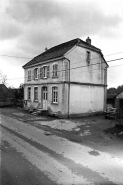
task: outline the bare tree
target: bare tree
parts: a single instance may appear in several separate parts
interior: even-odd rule
[[[3,74],[2,73],[0,70],[0,83],[5,84],[3,85],[7,85],[7,75]]]

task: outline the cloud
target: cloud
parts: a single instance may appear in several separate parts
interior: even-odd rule
[[[48,42],[49,37],[49,42],[53,40],[56,34],[56,38],[61,37],[62,34],[62,39],[59,40],[68,40],[73,38],[86,36],[89,35],[93,35],[102,34],[102,30],[106,31],[108,28],[109,35],[113,37],[113,31],[121,22],[122,20],[117,13],[111,14],[106,14],[105,11],[101,10],[99,4],[95,1],[86,1],[88,2],[80,1],[71,1],[62,1],[64,2],[53,0],[40,0],[42,1],[34,0],[35,1],[28,0],[20,1],[12,0],[11,3],[6,9],[6,13],[19,24],[22,24],[27,27],[25,34],[25,39],[30,39],[30,43],[39,45],[43,38],[43,42]],[[38,33],[40,29],[40,34]],[[32,27],[30,30],[30,26]]]
[[[22,32],[22,31],[19,25],[16,24],[11,22],[3,22],[1,23],[0,24],[1,24],[0,29],[0,38],[1,40],[12,39],[18,37]]]
[[[31,0],[20,1],[12,0],[11,4],[6,8],[6,13],[10,16],[17,21],[20,21],[22,23],[26,23],[26,24],[31,22],[44,21],[49,21],[54,18],[61,16],[64,10],[57,1],[45,0],[38,1],[38,0],[31,1]]]
[[[80,38],[89,36],[92,37],[96,35],[99,37],[104,37],[111,38],[115,37],[118,32],[118,27],[122,21],[122,20],[118,14],[114,12],[111,14],[110,12],[106,13],[105,8],[101,9],[100,4],[96,1],[77,1],[72,1],[40,0],[42,1],[36,0],[32,1],[28,0],[21,1],[13,0],[6,6],[6,15],[16,24],[10,25],[6,25],[8,26],[6,30],[3,24],[2,31],[2,38],[12,38],[17,37],[17,46],[18,50],[29,53],[34,54],[40,54],[37,52],[43,52],[45,47],[49,48],[55,45],[78,37]],[[117,38],[121,36],[117,34]]]

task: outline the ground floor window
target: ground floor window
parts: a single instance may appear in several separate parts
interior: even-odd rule
[[[31,87],[28,87],[28,89],[27,94],[28,92],[27,96],[28,100],[31,100]]]
[[[34,87],[34,101],[37,101],[38,99],[38,87]]]
[[[52,86],[52,103],[58,103],[58,87],[54,86],[53,88]]]

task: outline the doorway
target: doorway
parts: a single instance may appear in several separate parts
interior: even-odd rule
[[[47,110],[47,87],[45,86],[43,87],[42,88],[42,98],[43,110]]]

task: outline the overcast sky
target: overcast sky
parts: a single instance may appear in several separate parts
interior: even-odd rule
[[[107,61],[119,58],[123,58],[123,0],[1,0],[0,3],[0,70],[2,73],[7,75],[8,81],[8,86],[19,87],[20,83],[23,83],[24,78],[24,72],[22,66],[34,57],[39,54],[43,52],[46,47],[49,48],[58,44],[77,38],[79,38],[85,41],[88,36],[92,39],[92,45],[93,45],[101,49]],[[109,63],[108,76],[108,87],[116,87],[123,84],[123,60],[117,60],[117,61]],[[16,57],[8,57],[10,56],[18,56]],[[18,57],[25,57],[23,58],[16,58]]]

